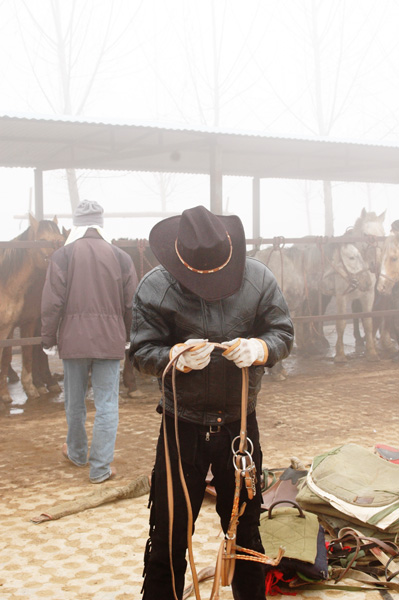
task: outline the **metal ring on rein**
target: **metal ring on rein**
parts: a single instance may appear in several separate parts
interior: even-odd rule
[[[241,475],[245,478],[245,472],[250,471],[254,468],[254,464],[252,455],[253,451],[253,444],[250,438],[246,437],[246,441],[249,442],[251,448],[248,452],[246,449],[243,453],[238,450],[234,450],[234,444],[238,439],[240,442],[240,436],[236,436],[233,440],[231,444],[231,448],[233,455],[233,466],[236,471],[241,471]],[[240,468],[237,463],[238,456],[240,457],[242,462],[242,466]],[[249,465],[246,464],[246,457],[250,458],[249,459]]]

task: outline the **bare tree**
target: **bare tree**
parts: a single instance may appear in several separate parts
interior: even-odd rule
[[[51,10],[51,22],[32,9],[32,3],[22,0],[22,4],[35,33],[33,42],[36,48],[36,54],[32,53],[32,46],[28,46],[24,38],[24,33],[21,21],[23,15],[17,15],[29,62],[37,84],[51,111],[57,114],[78,116],[82,114],[100,76],[102,65],[108,60],[108,68],[116,49],[129,32],[129,26],[137,11],[130,11],[130,17],[116,32],[115,17],[116,8],[114,0],[108,2],[108,14],[104,20],[105,30],[98,35],[95,46],[91,46],[89,51],[85,46],[88,30],[92,27],[96,27],[96,22],[93,18],[93,4],[89,1],[71,0],[67,3],[57,0],[49,0],[48,6]],[[66,169],[66,175],[72,212],[79,202],[79,192],[78,177],[75,169]],[[39,71],[38,63],[54,70],[56,74],[47,83],[45,73]],[[87,70],[84,77],[79,70],[83,64]],[[136,10],[140,9],[141,1]],[[58,85],[53,84],[58,80]]]
[[[370,46],[371,39],[356,62],[355,75],[348,84],[343,84],[342,79],[345,61],[354,61],[349,51],[345,51],[345,45],[347,41],[346,22],[346,0],[341,0],[332,4],[327,12],[321,13],[326,5],[320,0],[312,0],[309,21],[309,37],[311,41],[311,52],[313,56],[314,105],[318,134],[324,138],[330,135],[336,122],[345,114]],[[325,215],[325,235],[334,236],[333,196],[331,181],[323,181],[323,188]],[[328,35],[334,25],[335,68],[329,68],[329,73],[326,77],[323,67],[323,57],[332,51],[331,42]],[[326,92],[323,88],[327,77],[329,81],[330,96],[327,101]],[[365,14],[359,25],[359,30],[370,18],[370,14]],[[376,23],[373,36],[377,33],[378,27]]]

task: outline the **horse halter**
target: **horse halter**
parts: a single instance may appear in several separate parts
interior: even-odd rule
[[[350,293],[354,291],[359,287],[360,283],[358,278],[361,274],[366,273],[370,270],[367,267],[353,274],[349,272],[346,266],[342,256],[342,245],[339,248],[339,254],[343,269],[344,273],[337,267],[331,262],[331,265],[336,272],[348,283],[348,287],[346,289],[342,294],[345,295]]]

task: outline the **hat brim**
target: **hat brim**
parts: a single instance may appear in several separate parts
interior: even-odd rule
[[[232,242],[232,255],[227,265],[218,271],[206,274],[194,272],[184,266],[178,257],[175,250],[175,243],[178,233],[181,215],[162,220],[153,227],[149,236],[149,244],[154,254],[159,261],[177,280],[181,284],[195,294],[206,300],[211,301],[219,300],[232,295],[240,289],[244,273],[246,253],[246,244],[245,235],[241,220],[235,215],[218,215],[226,230],[229,234]]]

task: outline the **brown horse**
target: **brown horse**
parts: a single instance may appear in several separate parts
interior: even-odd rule
[[[56,218],[52,221],[44,220],[38,221],[30,214],[30,227],[14,240],[17,241],[51,241],[55,248],[8,248],[0,252],[0,339],[4,340],[11,336],[16,326],[20,326],[22,337],[34,337],[37,319],[40,314],[40,285],[43,285],[48,259],[56,247],[63,245],[64,239],[58,228]],[[37,397],[39,393],[33,384],[32,377],[32,346],[23,346],[23,353],[22,384],[28,397]],[[4,352],[0,347],[0,400],[11,402],[7,384],[7,379],[10,351]]]
[[[38,270],[34,281],[25,294],[23,309],[19,320],[15,325],[15,329],[11,333],[9,337],[15,337],[15,330],[19,332],[22,337],[41,337],[41,302],[42,292],[45,280],[46,272]],[[40,395],[44,395],[49,392],[58,393],[62,391],[56,377],[52,374],[50,370],[48,357],[45,353],[40,344],[30,346],[24,346],[22,349],[22,358],[23,364],[28,373],[32,372],[32,379],[34,387]],[[19,377],[12,367],[11,363],[12,359],[11,347],[7,347],[3,349],[2,368],[6,369],[8,363],[8,379],[9,383],[15,383],[19,381]],[[71,231],[62,226],[62,235],[65,241]],[[32,388],[32,393],[36,396],[36,392]]]

